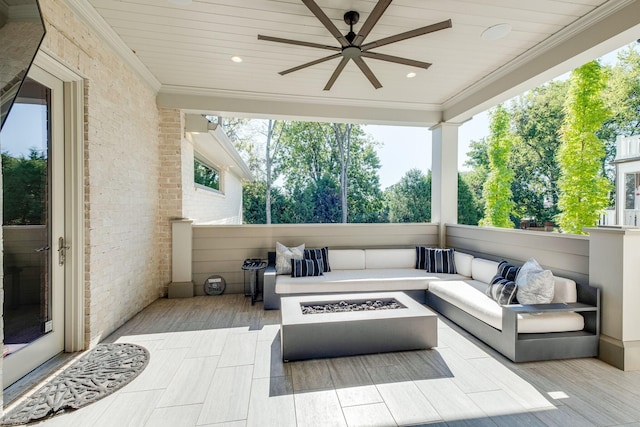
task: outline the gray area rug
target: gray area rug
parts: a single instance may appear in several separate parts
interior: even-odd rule
[[[86,406],[118,390],[131,381],[141,373],[147,365],[150,357],[149,352],[143,347],[134,344],[122,343],[100,344],[72,364],[37,391],[25,401],[4,416],[0,421],[0,425],[4,426],[21,425],[37,421]]]

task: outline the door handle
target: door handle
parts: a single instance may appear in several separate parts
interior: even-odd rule
[[[58,240],[58,249],[57,249],[59,257],[59,264],[60,266],[64,265],[66,258],[66,251],[71,248],[69,247],[71,246],[65,246],[65,242],[63,237],[61,235]]]

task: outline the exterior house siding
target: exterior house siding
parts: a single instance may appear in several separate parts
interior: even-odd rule
[[[182,138],[182,198],[183,202],[182,211],[183,217],[194,219],[194,223],[227,224],[242,224],[242,182],[239,177],[224,168],[220,170],[222,177],[220,191],[211,190],[195,186],[194,181],[194,146],[188,139]]]

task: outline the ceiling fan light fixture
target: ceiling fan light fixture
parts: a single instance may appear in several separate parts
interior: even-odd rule
[[[232,55],[231,60],[236,63],[240,63],[244,61],[243,60],[241,57],[237,56],[233,56]]]
[[[413,72],[410,72],[406,74],[406,78],[410,79],[416,77],[417,73]]]
[[[482,32],[481,38],[486,41],[492,41],[500,39],[505,37],[511,32],[512,28],[511,24],[506,23],[502,23],[489,27]]]

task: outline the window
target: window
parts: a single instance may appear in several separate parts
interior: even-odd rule
[[[220,192],[221,176],[219,170],[206,164],[202,161],[197,158],[194,158],[194,183]]]

